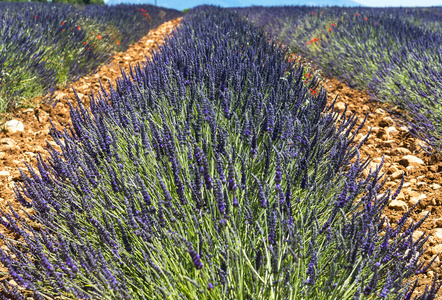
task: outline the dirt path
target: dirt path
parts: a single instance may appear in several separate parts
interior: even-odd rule
[[[395,191],[399,185],[403,173],[406,180],[402,191],[396,200],[391,203],[385,213],[391,224],[397,222],[401,215],[417,201],[422,200],[412,217],[415,222],[428,212],[431,214],[420,230],[432,235],[426,245],[428,249],[424,259],[430,259],[442,250],[442,170],[442,156],[429,155],[419,149],[422,142],[412,137],[406,128],[398,126],[386,111],[386,105],[371,102],[366,92],[352,89],[334,79],[328,78],[326,84],[330,102],[339,94],[336,109],[342,111],[347,103],[349,112],[356,112],[362,121],[365,114],[369,113],[368,120],[358,137],[359,141],[367,134],[370,126],[373,130],[371,136],[361,150],[361,157],[373,157],[372,168],[379,162],[385,153],[385,164],[383,169],[389,176],[386,186]],[[40,152],[45,157],[46,140],[51,140],[48,136],[49,116],[59,129],[71,122],[66,98],[75,99],[71,88],[56,91],[56,97],[60,100],[54,108],[40,104],[34,109],[22,109],[15,111],[13,119],[23,123],[24,131],[13,133],[0,133],[0,209],[8,211],[7,204],[8,200],[16,209],[22,206],[13,198],[13,183],[21,180],[17,167],[26,170],[23,160],[36,167],[36,153]],[[139,42],[133,45],[124,53],[116,54],[112,62],[102,67],[95,75],[83,77],[73,84],[81,99],[86,100],[91,91],[99,91],[99,78],[102,82],[113,81],[120,75],[120,65],[127,71],[129,65],[145,61],[145,55],[150,56],[151,51],[163,42],[163,37],[171,32],[173,28],[179,24],[180,18],[166,23],[151,32]],[[440,262],[438,258],[432,268],[420,277],[419,293],[423,292],[425,284],[430,284],[436,270],[441,268]],[[6,229],[1,226],[0,233],[10,236]],[[438,272],[440,280],[442,277],[442,272]],[[35,99],[35,103],[39,103],[41,99]],[[442,292],[438,298],[442,300]],[[52,141],[48,143],[55,145]]]

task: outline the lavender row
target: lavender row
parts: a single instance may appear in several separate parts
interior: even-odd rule
[[[113,52],[126,50],[130,44],[138,40],[150,30],[171,19],[178,17],[182,14],[176,10],[164,9],[150,5],[137,6],[133,5],[121,5],[109,7],[104,5],[92,5],[81,8],[70,5],[58,4],[17,3],[5,2],[0,4],[0,114],[17,106],[25,99],[38,96],[42,94],[51,94],[55,88],[75,80],[84,75],[95,71],[100,65],[109,60]]]
[[[402,111],[402,120],[412,131],[415,135],[427,141],[432,148],[440,151],[442,147],[441,107],[442,75],[442,8],[349,8],[275,7],[270,9],[261,7],[253,7],[238,10],[241,14],[265,29],[264,30],[291,47],[292,51],[302,53],[315,60],[329,75],[337,77],[350,85],[368,89],[374,99],[388,102]]]
[[[264,32],[227,10],[204,6],[191,10],[180,27],[144,66],[137,66],[117,81],[114,87],[90,98],[90,110],[77,98],[78,107],[71,106],[72,127],[61,132],[52,127],[51,135],[61,150],[56,150],[48,143],[50,158],[47,162],[38,157],[38,171],[29,166],[30,178],[22,171],[23,182],[15,188],[16,197],[24,206],[35,211],[28,222],[15,212],[1,212],[3,225],[22,238],[20,243],[3,237],[9,250],[0,250],[0,258],[15,282],[33,292],[34,299],[59,295],[69,298],[94,299],[374,299],[410,299],[417,282],[409,283],[407,278],[426,271],[429,266],[420,262],[427,235],[413,240],[412,235],[423,221],[407,223],[409,212],[397,224],[389,225],[382,216],[383,207],[400,192],[378,194],[383,185],[381,166],[365,178],[361,173],[369,162],[360,159],[354,138],[360,128],[354,115],[332,113],[323,90],[314,95],[308,90],[318,82],[303,83],[303,66],[294,66],[286,60],[288,52],[278,44],[268,42]],[[419,299],[431,299],[440,287],[434,282]],[[3,282],[3,288],[15,299],[22,299],[13,285]]]

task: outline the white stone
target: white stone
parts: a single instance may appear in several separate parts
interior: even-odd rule
[[[420,194],[422,195],[411,197],[410,198],[409,202],[411,205],[415,205],[418,202],[423,200],[427,198],[428,197],[424,194]],[[421,202],[419,206],[423,205],[422,204]]]
[[[433,231],[432,236],[432,240],[441,244],[442,244],[442,228],[435,228]]]
[[[419,216],[422,218],[426,216],[428,214],[430,217],[431,213],[430,211],[421,211],[423,212],[419,213]]]
[[[395,172],[391,175],[390,174],[390,178],[394,180],[397,179],[401,179],[404,173],[404,172],[405,171],[399,170]]]
[[[440,245],[437,245],[431,248],[431,252],[434,256],[435,255],[442,252],[442,244],[438,244]]]
[[[412,235],[413,241],[415,241],[419,239],[423,234],[423,232],[421,231],[415,230],[417,231],[414,231]]]
[[[401,191],[398,196],[397,196],[395,200],[399,200],[404,201],[406,200],[405,193],[404,195],[403,191]]]
[[[406,211],[408,210],[408,206],[407,205],[404,201],[400,200],[394,200],[390,202],[389,207],[397,211]]]
[[[5,128],[8,132],[15,133],[19,131],[24,131],[24,127],[23,123],[17,120],[11,120],[7,122],[6,122],[4,126],[4,130]]]
[[[42,110],[39,110],[38,113],[38,117],[37,117],[39,122],[43,123],[48,121],[49,117],[49,114]]]
[[[397,148],[396,148],[395,152],[397,153],[395,154],[402,155],[406,155],[411,154],[411,151],[408,149],[403,147],[399,147]]]
[[[405,126],[403,126],[399,128],[400,131],[405,132],[409,132],[409,129]]]
[[[433,189],[436,190],[440,188],[441,186],[440,185],[435,183],[435,184],[432,185]]]
[[[387,134],[390,136],[394,135],[394,134],[398,133],[398,131],[394,126],[390,126],[392,127],[389,127],[385,129]]]
[[[24,154],[27,156],[31,157],[31,158],[37,155],[33,152],[25,152]]]
[[[335,104],[335,108],[340,111],[344,111],[345,109],[345,103],[341,102],[336,102]]]
[[[425,164],[423,163],[425,162],[421,159],[415,156],[411,155],[406,155],[399,161],[399,165],[400,164],[406,167],[411,166],[417,166]]]
[[[3,177],[10,176],[10,172],[8,171],[0,171],[0,177]]]
[[[10,138],[4,138],[0,140],[0,142],[3,146],[7,145],[9,149],[10,148],[11,148],[17,144],[16,141]]]
[[[383,109],[379,108],[377,108],[375,112],[378,114],[382,114],[382,115],[386,113]]]

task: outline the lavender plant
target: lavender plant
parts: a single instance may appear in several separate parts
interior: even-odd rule
[[[77,98],[77,107],[71,106],[72,127],[61,132],[52,127],[51,136],[60,147],[59,152],[48,143],[50,158],[47,162],[38,156],[38,171],[29,166],[30,177],[22,171],[23,182],[15,187],[16,197],[23,205],[36,211],[25,220],[14,211],[1,211],[3,226],[22,237],[17,241],[3,237],[9,250],[0,250],[0,258],[15,282],[31,291],[37,300],[47,296],[88,299],[372,299],[378,298],[409,299],[416,285],[409,285],[408,278],[429,268],[420,262],[426,235],[414,241],[411,234],[424,222],[406,223],[410,211],[396,224],[390,226],[382,216],[382,210],[391,197],[390,192],[378,194],[383,185],[381,166],[364,179],[361,173],[369,162],[360,159],[354,137],[358,129],[355,115],[332,113],[324,89],[314,96],[304,83],[302,66],[295,67],[287,61],[287,51],[278,44],[268,41],[263,31],[244,21],[238,15],[219,8],[203,6],[190,11],[179,28],[144,66],[138,65],[122,75],[114,87],[90,98],[90,110]],[[431,299],[440,287],[436,282],[419,299]],[[13,286],[3,281],[2,286],[11,298],[19,299]]]

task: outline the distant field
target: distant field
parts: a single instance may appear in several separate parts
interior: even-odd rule
[[[334,7],[326,8],[298,7],[252,7],[237,9],[239,13],[262,28],[272,36],[290,47],[292,52],[301,53],[314,60],[330,75],[343,80],[352,86],[367,89],[375,100],[386,101],[404,112],[402,119],[415,135],[425,140],[435,149],[442,151],[442,7],[426,8],[350,8]]]
[[[109,59],[113,52],[125,50],[132,43],[138,40],[150,30],[165,21],[175,18],[181,14],[177,11],[159,8],[151,5],[121,5],[117,6],[93,5],[81,7],[62,4],[48,4],[0,2],[0,116],[4,116],[5,112],[15,107],[25,105],[27,99],[43,94],[47,94],[49,98],[54,89],[93,71]]]

